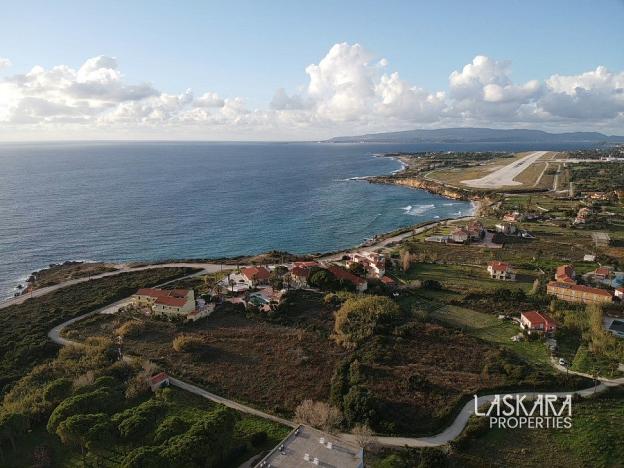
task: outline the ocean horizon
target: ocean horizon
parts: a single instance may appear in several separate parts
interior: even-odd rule
[[[434,219],[463,216],[471,212],[471,204],[404,187],[372,184],[362,181],[364,177],[391,173],[401,169],[401,162],[380,156],[386,152],[448,150],[532,150],[526,145],[439,145],[365,144],[230,142],[100,142],[4,143],[0,147],[0,297],[10,297],[32,272],[52,264],[70,260],[119,262],[201,258],[215,258],[257,254],[274,249],[302,254],[328,252],[352,247],[377,234]]]

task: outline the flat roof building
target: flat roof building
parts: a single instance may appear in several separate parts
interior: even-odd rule
[[[264,458],[254,468],[275,468],[279,467],[290,468],[308,468],[312,466],[346,468],[364,468],[364,454],[363,449],[352,443],[343,440],[333,435],[318,430],[311,427],[302,425],[294,430]]]

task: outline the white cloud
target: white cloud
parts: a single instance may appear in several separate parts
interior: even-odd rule
[[[220,98],[218,94],[213,92],[206,92],[200,97],[196,100],[195,105],[198,107],[218,108],[224,106],[225,102],[222,98]]]
[[[479,125],[501,127],[540,127],[552,129],[619,129],[624,121],[624,72],[612,72],[603,67],[577,75],[553,75],[544,81],[530,80],[523,83],[513,83],[511,62],[478,55],[469,63],[450,74],[447,85],[431,91],[408,82],[391,69],[388,60],[376,56],[358,44],[339,43],[334,45],[320,61],[305,68],[307,79],[294,93],[279,87],[266,109],[250,109],[241,97],[222,97],[214,91],[203,91],[197,97],[190,89],[177,93],[160,91],[148,83],[128,83],[115,58],[104,56],[91,57],[76,69],[62,64],[48,69],[36,65],[29,72],[0,79],[0,136],[26,134],[32,136],[68,138],[128,136],[133,137],[271,139],[322,138],[335,135],[422,127]]]
[[[11,61],[7,58],[0,57],[0,69],[7,68],[11,66],[12,65]]]

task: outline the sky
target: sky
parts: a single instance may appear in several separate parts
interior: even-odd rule
[[[585,130],[624,135],[624,0],[474,1],[287,1],[277,0],[235,1],[34,1],[0,2],[0,140],[104,139],[285,140],[314,140],[343,135],[421,128],[480,126],[499,128],[536,128],[555,132]]]

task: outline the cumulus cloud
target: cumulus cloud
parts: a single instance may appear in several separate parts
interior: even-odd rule
[[[76,69],[62,64],[49,69],[36,66],[26,73],[0,78],[0,127],[9,133],[28,128],[36,132],[48,130],[71,136],[73,131],[82,138],[86,131],[107,136],[122,132],[124,136],[158,133],[169,138],[183,137],[202,138],[320,138],[338,134],[422,127],[484,125],[490,126],[541,127],[548,126],[552,129],[619,128],[624,121],[624,72],[612,72],[603,67],[575,75],[554,75],[543,81],[533,80],[517,83],[512,80],[512,63],[479,54],[461,68],[450,73],[448,81],[437,90],[428,90],[408,82],[392,69],[385,58],[376,56],[359,44],[338,43],[334,45],[320,61],[305,67],[306,81],[293,92],[278,87],[266,109],[250,109],[241,97],[222,97],[215,92],[202,90],[197,96],[191,89],[174,93],[159,90],[149,83],[128,83],[115,58],[104,56],[91,57]]]

